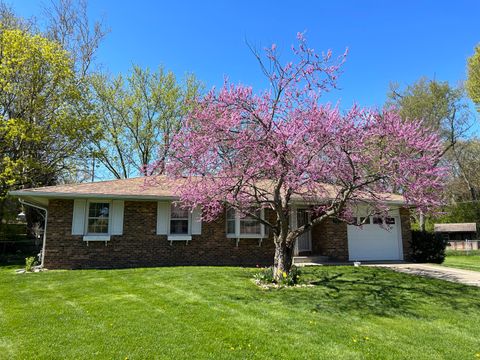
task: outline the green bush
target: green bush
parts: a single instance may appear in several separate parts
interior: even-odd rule
[[[25,269],[27,272],[31,272],[33,268],[36,264],[35,257],[32,256],[30,257],[25,258]]]
[[[289,274],[284,273],[282,278],[279,282],[275,281],[273,274],[273,267],[269,267],[261,269],[258,273],[254,274],[254,279],[261,283],[266,284],[276,284],[290,286],[297,284],[299,282],[300,274],[301,273],[299,268],[293,265]]]
[[[412,255],[412,260],[416,262],[441,263],[444,261],[446,254],[445,250],[448,243],[448,241],[442,238],[440,234],[437,234],[425,231],[413,230],[412,233],[411,247]]]

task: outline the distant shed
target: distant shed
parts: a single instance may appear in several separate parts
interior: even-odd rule
[[[477,239],[477,228],[476,223],[446,223],[442,224],[434,224],[434,233],[440,233],[446,240],[453,241],[460,241]]]

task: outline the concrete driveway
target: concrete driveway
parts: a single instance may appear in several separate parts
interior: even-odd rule
[[[404,264],[378,264],[372,266],[377,266],[389,268],[395,271],[414,275],[430,277],[458,283],[480,287],[480,272],[440,266],[441,265],[427,264],[418,264],[406,263]]]

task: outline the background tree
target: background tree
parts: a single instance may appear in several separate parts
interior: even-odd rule
[[[478,201],[480,193],[480,141],[476,138],[472,138],[461,141],[456,144],[452,152],[449,153],[447,157],[451,166],[452,171],[449,186],[447,187],[452,203],[466,201]]]
[[[275,45],[266,50],[266,60],[256,53],[263,71],[270,83],[270,89],[256,95],[248,86],[226,84],[219,92],[211,90],[190,113],[172,145],[173,155],[168,163],[167,174],[183,180],[177,190],[181,200],[188,207],[202,206],[204,220],[209,221],[223,213],[226,205],[256,219],[265,225],[273,235],[275,247],[274,275],[277,280],[290,271],[295,243],[298,236],[331,217],[351,223],[354,207],[364,204],[370,212],[386,214],[389,195],[385,193],[400,188],[408,203],[414,203],[425,210],[437,201],[436,197],[441,189],[443,171],[436,166],[443,149],[439,137],[420,121],[405,121],[394,111],[374,112],[355,107],[342,115],[340,109],[318,104],[323,93],[335,85],[339,68],[344,60],[332,61],[331,52],[320,55],[308,47],[302,33],[298,34],[299,46],[293,48],[295,60],[283,65],[278,58]],[[289,222],[293,202],[303,201],[311,205],[311,220],[294,230]],[[261,218],[258,208],[270,209],[274,215],[273,219]]]
[[[444,154],[454,147],[458,140],[465,136],[471,125],[471,115],[468,110],[468,104],[466,103],[463,89],[450,86],[447,82],[443,82],[432,80],[422,77],[414,83],[401,90],[398,85],[394,83],[390,85],[390,91],[387,95],[387,106],[392,106],[397,108],[400,114],[405,120],[420,121],[427,127],[435,131],[439,132],[444,143]]]
[[[78,117],[76,104],[81,101],[81,95],[75,85],[75,75],[69,55],[60,45],[39,35],[33,35],[18,29],[0,29],[0,112],[1,116],[0,129],[0,154],[0,198],[4,197],[7,191],[13,188],[44,185],[54,183],[61,172],[67,170],[68,160],[73,156],[86,140],[91,124],[90,117]]]
[[[94,119],[88,96],[86,79],[92,66],[95,51],[104,33],[100,24],[89,25],[86,13],[86,2],[76,3],[69,1],[52,2],[45,28],[41,30],[36,21],[17,17],[12,8],[0,1],[0,141],[0,216],[3,220],[4,205],[6,192],[13,189],[54,184],[67,178],[77,172],[83,160],[86,140],[92,138],[91,133],[94,128]],[[27,211],[27,221],[32,225],[31,213]]]
[[[91,82],[94,94],[95,112],[98,116],[98,124],[103,133],[102,137],[92,140],[96,157],[115,178],[126,178],[136,175],[150,175],[150,169],[144,165],[151,163],[156,158],[160,158],[159,166],[155,169],[156,173],[164,173],[164,165],[169,153],[172,138],[180,128],[182,118],[186,113],[191,102],[199,92],[200,85],[194,76],[188,76],[183,83],[177,82],[175,75],[161,67],[155,72],[135,66],[126,80],[120,75],[113,78],[103,75],[94,76]]]
[[[447,82],[441,82],[423,77],[414,83],[401,90],[397,84],[391,84],[387,100],[387,106],[393,107],[397,108],[403,119],[407,121],[421,121],[427,127],[435,131],[440,133],[443,144],[443,150],[441,156],[443,165],[458,169],[462,166],[456,163],[458,151],[454,151],[457,143],[467,135],[472,123],[471,118],[465,98],[463,89],[450,86]],[[425,230],[425,215],[421,212],[417,212],[417,219],[421,230]]]
[[[474,54],[468,59],[467,66],[467,72],[468,72],[466,84],[467,93],[472,100],[477,106],[477,109],[480,113],[480,45],[477,45]]]
[[[62,48],[68,51],[73,61],[74,66],[77,79],[81,80],[96,70],[94,65],[96,52],[101,43],[108,31],[104,24],[101,20],[97,20],[92,23],[88,16],[88,2],[85,0],[59,0],[57,1],[51,0],[50,5],[44,8],[45,16],[47,23],[45,34],[48,38],[60,44]]]

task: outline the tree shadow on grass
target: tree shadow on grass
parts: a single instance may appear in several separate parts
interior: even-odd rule
[[[480,311],[480,288],[471,287],[439,280],[429,279],[403,274],[396,273],[388,269],[370,268],[336,268],[316,270],[305,270],[305,281],[309,286],[304,288],[282,289],[282,301],[287,302],[294,306],[310,307],[313,312],[350,314],[359,316],[372,315],[387,317],[391,317],[400,315],[419,318],[426,317],[430,318],[435,317],[432,306],[438,309],[443,308],[450,311],[475,312]]]

